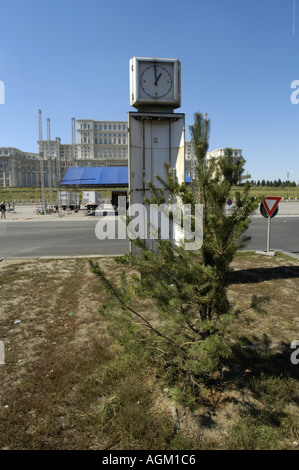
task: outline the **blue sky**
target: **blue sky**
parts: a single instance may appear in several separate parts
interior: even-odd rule
[[[290,180],[299,181],[299,105],[291,103],[291,83],[299,78],[299,0],[150,0],[116,0],[112,1],[92,0],[38,0],[2,0],[0,10],[0,79],[5,85],[5,104],[0,104],[0,146],[16,147],[28,152],[37,152],[38,128],[38,108],[43,112],[43,134],[46,139],[46,118],[51,118],[51,138],[60,137],[63,143],[71,143],[71,119],[126,120],[128,111],[134,111],[129,102],[129,59],[134,56],[178,58],[181,62],[182,74],[182,107],[175,111],[185,113],[186,136],[189,140],[189,128],[195,112],[207,113],[211,121],[210,151],[220,147],[241,148],[253,179],[286,179],[286,173],[290,171]]]

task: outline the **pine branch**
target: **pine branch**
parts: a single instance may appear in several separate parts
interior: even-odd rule
[[[164,338],[168,342],[172,344],[178,348],[181,349],[180,345],[179,345],[170,338],[164,335],[153,327],[141,314],[137,312],[125,303],[115,287],[111,283],[100,269],[97,263],[94,264],[90,259],[89,263],[93,272],[103,280],[108,289],[115,297],[121,305],[121,306],[129,311],[142,320],[146,326],[158,336]]]

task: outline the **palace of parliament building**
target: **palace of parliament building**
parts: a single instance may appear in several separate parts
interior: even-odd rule
[[[61,180],[68,168],[72,166],[128,166],[128,125],[126,121],[104,121],[84,120],[78,119],[76,123],[76,133],[77,141],[74,145],[61,143],[60,137],[54,140],[38,142],[38,153],[30,153],[11,147],[0,147],[0,187],[36,187],[40,180],[40,154],[43,153],[44,159],[44,179],[46,184],[52,178],[52,186],[56,186],[59,178]],[[192,141],[187,141],[185,145],[185,171],[192,179],[195,175],[196,160],[194,154]],[[212,152],[213,156],[221,156],[223,148]],[[241,157],[241,150],[234,150],[236,156]]]

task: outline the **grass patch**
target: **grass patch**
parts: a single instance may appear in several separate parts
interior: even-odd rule
[[[174,390],[168,389],[164,376],[148,360],[148,354],[133,355],[124,340],[123,346],[117,345],[108,333],[109,321],[98,314],[98,309],[108,297],[100,281],[91,273],[86,259],[77,259],[28,261],[20,263],[15,260],[4,260],[0,265],[1,304],[0,309],[0,339],[5,344],[5,365],[0,365],[0,449],[99,450],[109,449],[126,450],[266,449],[295,449],[298,438],[299,398],[298,393],[299,367],[290,362],[290,343],[297,338],[299,317],[297,311],[299,261],[278,253],[273,259],[244,252],[238,253],[233,263],[229,289],[230,301],[240,307],[245,306],[252,294],[266,294],[272,298],[267,306],[268,314],[261,316],[250,310],[237,322],[230,333],[234,353],[223,376],[205,396],[205,400],[193,410],[181,403]],[[114,278],[120,275],[120,267],[110,258],[101,258],[100,262]],[[172,413],[173,405],[177,410],[179,430],[175,426]],[[153,312],[144,304],[145,311],[153,317]],[[15,324],[17,318],[22,322]]]
[[[276,252],[274,257],[255,254],[255,251],[240,251],[236,253],[235,258],[236,261],[246,260],[258,262],[262,260],[266,263],[275,265],[277,262],[277,260],[284,260],[293,262],[295,258],[291,256],[281,252]]]
[[[240,413],[230,428],[230,434],[226,444],[229,450],[239,449],[254,450],[287,450],[296,448],[299,429],[298,418],[298,414],[292,412],[296,409],[298,402],[298,381],[294,379],[281,376],[277,377],[267,376],[263,374],[259,377],[254,377],[249,381],[248,386],[253,395],[257,404],[249,406]]]
[[[270,196],[281,197],[285,199],[291,198],[292,199],[299,198],[299,187],[276,187],[278,188],[270,187],[259,187],[253,186],[250,190],[250,196],[255,197],[261,200],[265,197]],[[233,187],[231,192],[231,196],[234,197],[235,192],[240,188],[237,187]]]
[[[41,198],[40,188],[28,188],[8,187],[4,188],[0,186],[0,199],[11,203],[14,201],[17,203],[37,203]],[[122,190],[125,188],[100,188],[100,187],[95,190],[102,192],[104,198],[110,199],[112,190]],[[81,200],[83,191],[90,191],[94,189],[81,187],[76,190],[79,194]],[[55,201],[57,200],[57,189],[52,187],[52,200]],[[49,199],[49,191],[47,187],[45,187],[45,193],[46,201],[50,200]]]
[[[11,202],[15,200],[30,203],[40,200],[40,190],[36,188],[0,187],[0,199]],[[269,187],[252,187],[250,191],[250,196],[256,197],[260,200],[268,196],[278,196],[286,199],[290,198],[292,199],[299,198],[299,187],[293,188],[294,187],[289,188],[283,187],[279,188]],[[111,190],[122,190],[125,188],[113,188],[109,189],[105,188],[95,188],[102,192],[105,198],[110,198],[111,194]],[[90,190],[90,188],[83,188],[81,187],[76,190],[80,194],[80,198],[82,198],[82,192],[86,190]],[[56,200],[57,196],[57,192],[56,188],[52,188],[53,200]],[[233,198],[236,191],[241,189],[237,187],[232,187],[231,197]],[[46,193],[46,199],[49,198],[47,186],[45,189]]]

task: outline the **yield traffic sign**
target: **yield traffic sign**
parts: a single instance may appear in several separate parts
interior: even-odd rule
[[[270,217],[271,217],[278,205],[281,199],[281,197],[272,197],[268,196],[270,197],[265,198],[263,202],[263,204],[269,216]]]
[[[268,218],[269,218],[268,212],[267,211],[263,203],[264,202],[261,202],[260,207],[260,212],[263,217]],[[275,209],[272,213],[271,218],[273,218],[277,215],[279,207],[278,204]]]
[[[268,218],[267,244],[267,250],[266,252],[262,252],[258,251],[256,253],[260,254],[264,254],[272,256],[276,255],[274,251],[270,251],[270,240],[271,222],[271,218],[275,216],[277,214],[278,210],[278,205],[281,199],[281,197],[270,197],[265,198],[264,201],[263,201],[260,206],[260,211],[263,216]]]

